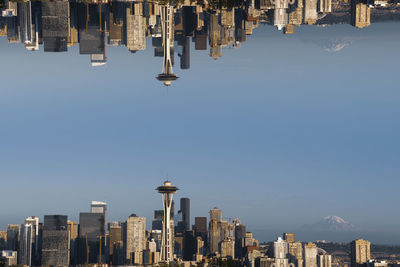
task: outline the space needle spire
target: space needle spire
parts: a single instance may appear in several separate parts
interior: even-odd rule
[[[169,4],[160,6],[162,29],[163,49],[164,55],[162,73],[157,76],[157,79],[163,82],[165,86],[170,86],[172,82],[179,78],[173,73],[173,67],[171,57],[171,43],[173,46],[174,38],[174,17],[173,19],[174,11],[174,7]]]
[[[162,194],[163,209],[164,213],[162,233],[161,255],[161,261],[168,263],[174,259],[173,255],[174,251],[173,242],[173,232],[171,224],[171,210],[173,194],[175,194],[177,190],[180,190],[170,182],[167,180],[163,184],[162,186],[157,187],[157,191]]]

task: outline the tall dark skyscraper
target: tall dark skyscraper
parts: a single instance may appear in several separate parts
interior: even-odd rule
[[[44,221],[42,243],[42,266],[69,266],[69,240],[67,226],[67,216],[59,215],[44,215]]]
[[[188,198],[181,198],[180,201],[180,210],[182,214],[182,219],[185,230],[190,230],[190,199]]]
[[[100,246],[101,244],[103,247],[105,231],[104,227],[105,225],[104,221],[105,221],[103,213],[80,213],[79,226],[79,245],[78,258],[80,264],[92,263],[96,263],[100,262]]]

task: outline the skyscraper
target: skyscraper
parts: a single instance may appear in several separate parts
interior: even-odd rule
[[[181,198],[180,201],[180,210],[182,214],[182,218],[183,224],[185,228],[185,230],[190,230],[190,199],[188,198]]]
[[[318,267],[332,267],[332,256],[328,254],[320,254],[322,255],[318,255],[317,259]]]
[[[274,242],[274,258],[277,259],[286,259],[288,255],[288,243],[280,237],[277,237],[279,238],[275,241]]]
[[[7,230],[7,246],[8,250],[14,251],[18,251],[19,246],[20,234],[20,225],[16,224],[9,224]]]
[[[209,229],[209,248],[211,253],[215,253],[220,251],[219,247],[220,249],[219,243],[226,239],[226,238],[230,238],[233,239],[234,237],[234,225],[225,221],[222,220],[222,211],[215,207],[208,213],[210,214]]]
[[[78,224],[79,223],[68,220],[67,223],[68,234],[70,243],[69,251],[70,259],[70,263],[71,265],[75,265],[77,263],[78,241]]]
[[[20,264],[32,266],[30,265],[37,265],[39,260],[39,218],[33,216],[27,218],[21,226],[21,235],[19,255],[19,259]]]
[[[44,218],[43,234],[42,249],[42,266],[69,266],[69,236],[68,231],[67,216],[59,215],[45,215]]]
[[[304,261],[305,267],[317,267],[317,258],[318,250],[317,246],[313,243],[310,242],[304,246],[304,257],[305,263]]]
[[[370,258],[371,260],[370,247],[370,242],[362,239],[358,239],[351,242],[350,247],[351,245],[351,267],[357,267],[361,265],[364,265]]]
[[[142,257],[142,253],[146,248],[146,219],[143,217],[138,217],[134,214],[131,214],[125,223],[124,238],[125,249],[126,261],[127,264],[142,264],[143,260]]]
[[[105,233],[105,222],[103,213],[80,213],[79,223],[78,258],[79,264],[94,263],[99,263],[101,258],[100,255],[102,251],[103,252],[101,248],[103,244],[103,240]]]
[[[162,194],[164,212],[163,229],[162,234],[163,234],[162,238],[161,261],[168,262],[173,261],[173,236],[174,238],[173,231],[173,225],[171,228],[171,217],[170,219],[173,194],[175,194],[178,189],[177,187],[172,185],[171,181],[165,181],[163,185],[158,187],[157,191]]]

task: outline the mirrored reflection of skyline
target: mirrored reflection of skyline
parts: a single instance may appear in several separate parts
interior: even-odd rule
[[[350,24],[357,28],[364,28],[375,22],[395,20],[400,20],[400,8],[398,3],[384,0],[342,0],[338,1],[326,0],[261,0],[239,1],[184,1],[173,3],[165,3],[149,1],[89,1],[85,2],[71,1],[26,1],[16,2],[3,0],[0,21],[0,36],[7,38],[9,43],[23,43],[27,50],[36,51],[43,47],[44,52],[66,52],[70,46],[79,46],[79,54],[89,55],[92,66],[101,66],[107,63],[107,46],[124,46],[132,53],[148,49],[154,49],[154,57],[163,57],[162,71],[156,78],[168,86],[178,78],[174,73],[175,60],[179,60],[179,68],[190,69],[191,42],[195,43],[193,49],[209,51],[209,56],[215,59],[221,58],[223,47],[239,48],[242,43],[246,42],[246,36],[253,34],[253,30],[263,24],[274,26],[284,34],[295,34],[296,28],[304,24],[322,26],[334,24]],[[341,42],[336,45],[326,48],[327,52],[341,49],[350,42]],[[151,38],[151,48],[146,47],[146,38]]]

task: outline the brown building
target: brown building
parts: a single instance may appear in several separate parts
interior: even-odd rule
[[[351,21],[353,26],[357,28],[363,28],[369,26],[370,24],[371,11],[369,7],[364,3],[358,0],[352,0]]]
[[[366,264],[367,261],[371,259],[370,248],[370,242],[362,239],[358,239],[351,242],[351,267],[358,267]]]

